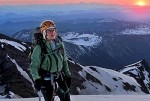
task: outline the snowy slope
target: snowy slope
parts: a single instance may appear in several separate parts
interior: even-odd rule
[[[121,34],[134,35],[146,35],[150,34],[150,26],[146,25],[142,26],[138,26],[137,28],[133,29],[127,29],[121,32]]]
[[[24,43],[20,41],[12,39],[12,38],[2,35],[0,35],[0,69],[0,78],[1,76],[0,83],[0,89],[2,86],[3,90],[3,91],[0,92],[1,93],[0,96],[5,90],[5,85],[9,84],[10,86],[11,91],[14,92],[15,96],[17,94],[21,96],[22,97],[32,97],[37,95],[32,91],[33,86],[32,88],[32,84],[33,85],[32,81],[28,72],[29,60],[28,56],[30,49],[27,43]]]
[[[64,41],[77,45],[82,46],[88,47],[87,46],[91,47],[99,45],[102,41],[102,37],[100,37],[95,34],[84,34],[86,33],[81,34],[73,32],[69,32],[64,34],[61,33],[62,36]]]
[[[0,39],[0,42],[3,43],[8,44],[12,46],[21,51],[25,51],[26,49],[26,47],[19,43],[5,39]]]
[[[131,77],[115,71],[113,70],[103,68],[94,66],[87,66],[85,67],[81,67],[84,69],[78,73],[86,80],[83,84],[85,87],[85,89],[79,89],[77,88],[81,95],[82,94],[144,94],[144,92],[142,92],[140,86],[135,79]]]
[[[32,29],[26,30],[22,30],[17,32],[12,36],[14,39],[18,39],[22,41],[29,42],[31,42],[32,41],[33,33],[37,32],[36,31],[34,28]]]
[[[148,72],[150,68],[149,69],[149,65],[148,67],[145,61],[146,60],[140,60],[142,61],[139,61],[133,64],[127,66],[126,65],[124,69],[120,71],[122,73],[131,77],[135,78],[139,84],[146,88],[147,89],[148,88],[150,88],[150,76],[149,72]],[[150,92],[150,89],[148,89],[147,93],[148,92]]]
[[[127,101],[125,100],[132,101],[149,101],[150,97],[150,95],[137,95],[139,96],[135,95],[72,95],[71,97],[71,101]],[[0,101],[39,101],[39,98],[23,98],[21,99],[0,99]],[[61,100],[57,99],[57,96],[55,100],[55,101],[59,101]],[[43,97],[41,101],[45,101],[43,99]]]
[[[98,22],[96,23],[112,23],[117,21],[118,20],[110,19],[100,19],[96,21]]]

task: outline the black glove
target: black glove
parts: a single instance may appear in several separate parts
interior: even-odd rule
[[[65,74],[64,72],[64,76],[67,80],[67,78],[70,79],[71,79],[71,73],[70,72],[66,72]]]
[[[42,80],[41,79],[37,79],[36,81],[35,79],[35,82],[34,86],[36,90],[40,91],[41,90]]]
[[[64,76],[64,78],[67,84],[68,88],[70,88],[71,84],[71,74],[69,73],[65,73]]]
[[[56,92],[56,93],[59,97],[60,99],[64,99],[65,93],[59,86]]]

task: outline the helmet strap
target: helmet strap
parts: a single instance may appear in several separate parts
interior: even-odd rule
[[[42,34],[43,34],[43,39],[47,40],[46,39],[46,30],[44,30]]]

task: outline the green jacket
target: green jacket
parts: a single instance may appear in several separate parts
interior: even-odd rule
[[[35,47],[31,56],[31,63],[29,67],[29,69],[34,81],[40,78],[40,75],[38,73],[39,68],[41,68],[43,69],[48,71],[52,73],[54,72],[58,72],[62,70],[65,74],[66,75],[71,75],[68,65],[67,60],[66,53],[63,42],[61,41],[60,43],[60,41],[56,43],[56,47],[55,50],[52,50],[52,48],[49,42],[46,42],[44,39],[45,43],[46,49],[48,53],[49,54],[45,54],[44,57],[44,59],[42,65],[41,63],[42,59],[41,51],[41,47],[38,45]],[[40,63],[41,65],[41,67],[40,67]]]

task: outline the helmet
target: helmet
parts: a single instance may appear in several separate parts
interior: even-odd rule
[[[43,35],[43,31],[49,28],[54,28],[55,29],[56,27],[55,23],[51,20],[46,20],[42,22],[40,26],[40,30]]]

